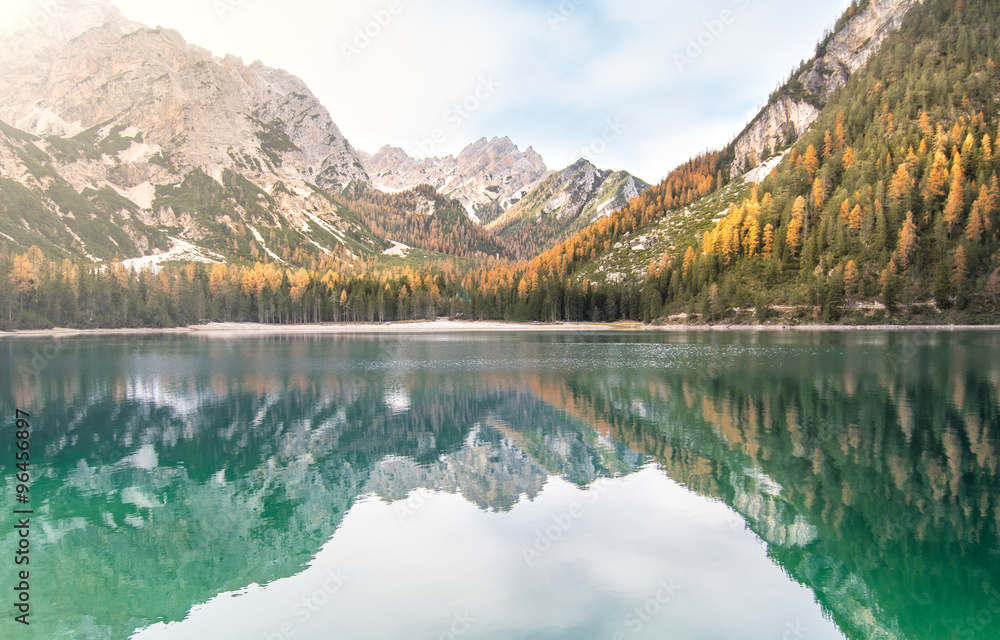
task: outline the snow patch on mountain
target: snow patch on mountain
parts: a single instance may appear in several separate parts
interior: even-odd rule
[[[173,247],[168,251],[157,254],[122,261],[123,268],[135,271],[149,270],[154,273],[158,272],[161,264],[169,262],[197,262],[207,264],[225,263],[224,257],[218,254],[196,246],[184,240],[176,238],[171,238]]]

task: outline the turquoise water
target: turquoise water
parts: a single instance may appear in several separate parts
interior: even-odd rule
[[[642,639],[893,639],[1000,638],[1000,333],[940,333],[465,334],[404,337],[308,337],[235,340],[167,337],[0,341],[1,460],[13,466],[15,408],[32,414],[31,627],[15,624],[12,606],[0,621],[3,638],[274,639]],[[2,557],[14,557],[15,480],[7,473],[0,488]],[[0,587],[13,594],[15,567],[0,563]]]

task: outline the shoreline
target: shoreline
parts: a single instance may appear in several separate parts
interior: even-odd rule
[[[731,324],[709,325],[646,325],[630,322],[606,323],[574,323],[538,324],[495,321],[471,321],[438,320],[408,322],[378,323],[272,325],[253,323],[213,323],[171,328],[98,329],[70,329],[60,328],[37,330],[0,331],[0,339],[93,337],[98,336],[182,336],[220,338],[313,335],[416,335],[462,333],[557,333],[636,332],[671,333],[718,332],[884,332],[907,331],[940,332],[967,331],[1000,331],[1000,325],[841,325],[819,324],[784,325],[745,325]]]

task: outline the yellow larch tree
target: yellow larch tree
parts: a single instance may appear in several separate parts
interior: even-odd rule
[[[904,272],[910,265],[913,255],[917,245],[918,235],[918,230],[915,224],[912,211],[907,213],[906,219],[901,229],[899,239],[897,251],[898,262]]]
[[[821,178],[818,177],[814,180],[812,188],[813,204],[816,211],[821,211],[826,198],[826,188]]]
[[[806,204],[805,200],[801,195],[793,202],[793,210],[786,236],[786,244],[793,256],[797,256],[802,242],[802,230],[805,222]]]
[[[819,159],[817,151],[813,145],[809,145],[805,153],[802,158],[803,167],[805,168],[809,175],[811,181],[813,179],[819,167]]]
[[[757,254],[760,240],[760,223],[757,216],[749,216],[744,224],[744,231],[743,252],[746,257],[751,258]]]
[[[293,302],[298,303],[301,301],[311,281],[311,276],[304,268],[300,268],[289,276],[290,290],[290,295]]]
[[[845,150],[843,156],[843,166],[845,170],[849,169],[853,166],[854,162],[854,153],[852,148],[849,145]]]
[[[844,281],[845,293],[849,299],[851,297],[857,292],[860,279],[860,275],[855,261],[852,258],[846,265],[844,273]]]
[[[769,259],[773,256],[774,240],[774,236],[775,232],[773,224],[768,223],[764,228],[763,241],[764,243],[762,253],[762,258]]]
[[[838,151],[846,146],[846,133],[844,123],[844,111],[840,110],[836,119],[834,136],[836,143],[836,150]]]
[[[904,163],[899,165],[890,183],[889,194],[893,201],[899,204],[909,197],[914,185],[914,180],[911,175],[906,164]]]
[[[848,219],[848,225],[852,232],[859,232],[863,223],[863,219],[864,215],[862,207],[859,205],[855,205],[849,214]]]
[[[688,246],[684,258],[682,268],[682,276],[686,279],[688,276],[692,267],[697,259],[695,251],[692,246]]]
[[[927,184],[924,191],[924,199],[927,204],[931,205],[935,199],[939,198],[944,195],[946,185],[950,176],[948,168],[948,163],[947,158],[942,151],[937,151],[928,175]]]

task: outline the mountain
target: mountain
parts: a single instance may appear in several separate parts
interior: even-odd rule
[[[733,143],[735,156],[731,168],[733,178],[758,166],[797,140],[818,117],[822,109],[836,92],[845,86],[852,75],[864,67],[870,57],[879,50],[886,37],[900,27],[904,16],[919,0],[856,0],[834,27],[818,46],[816,55],[801,66],[783,86],[772,95],[767,105],[751,122]]]
[[[649,187],[646,183],[626,172],[601,170],[583,159],[561,171],[548,171],[541,156],[530,147],[523,152],[507,137],[488,140],[484,138],[468,146],[456,157],[413,159],[401,148],[385,146],[372,156],[360,152],[363,165],[377,189],[391,193],[425,184],[462,203],[471,219],[502,240],[507,240],[516,257],[529,258],[600,218],[621,209],[629,200]]]
[[[624,171],[600,170],[587,160],[582,159],[562,171],[549,173],[530,193],[493,221],[486,225],[487,230],[495,231],[499,237],[511,240],[513,246],[522,249],[522,257],[529,258],[588,226],[598,219],[620,210],[633,198],[649,188],[648,184]]]
[[[231,56],[215,57],[166,28],[150,29],[128,20],[107,0],[55,0],[47,5],[45,26],[10,35],[0,42],[0,90],[6,98],[0,106],[0,207],[0,237],[20,252],[34,244],[55,259],[84,257],[95,262],[122,260],[132,267],[191,260],[210,263],[268,261],[318,269],[361,267],[399,243],[422,250],[460,256],[525,257],[524,247],[542,246],[531,237],[550,230],[521,224],[516,233],[499,236],[479,225],[494,220],[530,193],[549,173],[540,155],[530,148],[523,152],[508,138],[481,139],[453,157],[416,160],[388,146],[372,157],[355,150],[302,80],[284,71]],[[558,218],[577,219],[576,202],[556,214]],[[623,204],[632,187],[624,186],[614,198],[615,208]],[[442,197],[420,190],[430,184]],[[519,240],[519,251],[511,251],[511,238]]]
[[[806,306],[805,318],[828,320],[895,317],[921,322],[994,321],[1000,292],[999,148],[995,143],[1000,125],[1000,105],[994,89],[1000,81],[992,44],[1000,34],[1000,10],[994,2],[929,0],[910,6],[898,31],[887,37],[878,52],[828,102],[810,128],[753,195],[734,204],[717,223],[703,234],[692,260],[674,256],[674,264],[694,275],[704,268],[713,273],[697,288],[707,302],[698,310],[707,317],[726,317],[731,306],[763,308],[790,304]]]
[[[496,138],[489,140],[484,138],[467,146],[458,156],[436,157],[415,160],[400,148],[385,146],[372,156],[361,153],[362,163],[377,188],[390,192],[407,190],[422,184],[429,184],[445,195],[460,201],[474,221],[485,223],[490,222],[527,195],[548,171],[541,156],[530,147],[522,152],[508,137]]]
[[[38,281],[25,265],[34,258],[19,248],[0,256],[0,310],[7,309],[7,326],[43,326],[61,317],[71,324],[110,322],[177,324],[233,317],[278,322],[295,318],[392,320],[449,315],[454,317],[552,321],[763,322],[997,322],[1000,300],[1000,108],[995,89],[1000,83],[992,45],[1000,36],[1000,9],[988,0],[928,0],[914,3],[857,1],[819,45],[816,57],[776,92],[819,110],[805,131],[787,130],[780,152],[750,172],[732,176],[757,161],[745,153],[767,143],[744,144],[745,133],[721,150],[704,153],[673,170],[663,181],[527,262],[504,260],[529,254],[532,237],[557,236],[572,218],[550,208],[564,201],[571,211],[587,200],[579,188],[594,187],[598,205],[607,199],[595,185],[601,172],[581,162],[566,172],[546,175],[511,207],[511,214],[481,226],[432,185],[397,195],[359,184],[335,195],[316,192],[353,231],[339,235],[374,247],[354,262],[368,269],[341,276],[329,261],[301,273],[279,272],[269,279],[243,263],[217,275],[213,289],[206,271],[173,269],[161,273],[162,289],[126,314],[98,307],[76,289],[56,258],[45,266],[48,281]],[[272,192],[259,193],[228,173],[220,182],[197,172],[156,195],[184,221],[197,219],[188,194],[209,193],[208,203],[244,200],[214,214],[218,225],[249,213],[258,219],[236,239],[216,231],[211,247],[257,250],[263,242],[278,243],[283,255],[295,256],[292,244],[272,228],[274,238],[251,243],[267,218],[258,208]],[[112,202],[97,190],[67,192],[49,160],[58,142],[6,126],[6,162],[41,185],[26,189],[45,206],[61,197],[83,196],[98,210]],[[394,270],[365,259],[411,238],[417,248],[476,258],[468,262],[411,261]],[[75,142],[101,151],[133,147],[140,132],[114,129],[78,134]],[[100,218],[82,202],[77,210],[53,214],[86,245],[79,221]],[[148,284],[137,275],[96,285],[142,296]],[[0,230],[11,239],[29,231],[23,220]],[[845,74],[825,85],[813,79],[834,75],[833,59]],[[17,198],[27,195],[5,181],[0,186]],[[167,292],[186,291],[205,308]],[[68,312],[61,300],[74,300],[85,307]],[[261,290],[245,285],[263,278],[272,284]],[[332,259],[349,261],[343,250]]]
[[[130,189],[150,178],[164,177],[163,166],[149,167],[149,159],[157,155],[170,160],[167,174],[181,175],[198,168],[217,178],[222,169],[243,166],[249,175],[296,181],[309,180],[323,187],[342,187],[355,180],[369,182],[356,154],[320,103],[299,78],[256,62],[246,67],[238,57],[214,58],[206,50],[187,44],[178,32],[160,28],[148,29],[126,20],[107,0],[61,0],[51,3],[61,11],[51,19],[49,39],[8,39],[0,49],[0,60],[5,70],[0,83],[5,99],[0,108],[0,120],[39,136],[73,137],[85,131],[112,127],[135,128],[143,136],[142,147],[126,147],[127,154],[111,171],[88,163],[75,168],[76,182],[113,180]]]
[[[803,136],[752,186],[727,177],[736,159],[736,145],[692,159],[615,215],[603,219],[523,266],[484,273],[473,313],[482,309],[518,319],[619,319],[723,322],[782,321],[964,323],[996,322],[1000,301],[1000,108],[995,88],[1000,84],[993,45],[1000,34],[1000,7],[987,0],[928,0],[910,5],[899,26],[839,90],[835,90]],[[859,3],[844,17],[847,31],[871,4]],[[621,263],[600,263],[616,254]],[[795,79],[781,91],[794,89]]]
[[[57,256],[87,256],[94,260],[126,259],[163,251],[163,259],[175,259],[177,254],[206,261],[257,259],[266,255],[280,261],[330,260],[350,265],[361,255],[377,254],[390,245],[372,234],[332,198],[348,187],[365,189],[370,181],[356,153],[302,80],[258,62],[247,65],[235,57],[217,58],[168,29],[149,29],[125,19],[107,0],[61,0],[46,4],[49,18],[43,33],[14,34],[0,42],[0,90],[6,99],[0,104],[3,211],[0,229],[6,239],[25,246],[35,244]]]

